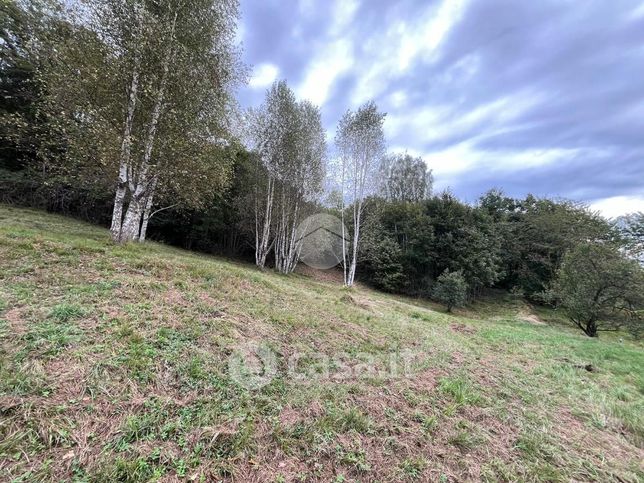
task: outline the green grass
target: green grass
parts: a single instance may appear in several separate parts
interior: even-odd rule
[[[37,211],[0,206],[0,473],[6,481],[208,481],[253,479],[259,481],[637,481],[644,479],[644,350],[626,334],[607,334],[591,340],[570,326],[556,311],[529,307],[516,296],[495,292],[453,315],[428,301],[392,296],[361,287],[350,290],[298,274],[283,276],[234,261],[201,255],[154,243],[119,246],[112,244],[105,229]],[[269,348],[276,356],[276,376],[257,390],[249,390],[230,372],[230,356],[250,342]],[[522,319],[528,311],[547,323],[537,326]],[[299,354],[296,378],[287,371],[293,354]],[[398,364],[396,374],[389,374],[392,360]],[[331,374],[325,378],[324,362],[328,360]],[[364,369],[370,360],[374,371]]]

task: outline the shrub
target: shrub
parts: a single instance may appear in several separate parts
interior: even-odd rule
[[[449,270],[445,270],[437,279],[433,290],[433,298],[447,307],[447,311],[451,312],[452,308],[463,306],[467,299],[468,289],[467,283],[461,271],[450,272]]]

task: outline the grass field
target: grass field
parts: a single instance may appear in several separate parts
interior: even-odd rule
[[[282,276],[246,265],[151,243],[121,247],[110,244],[106,230],[45,213],[0,205],[0,480],[5,481],[431,481],[644,481],[644,349],[623,334],[590,339],[569,327],[552,311],[532,309],[514,297],[496,293],[452,316],[428,302],[383,294],[361,287],[346,291],[339,284],[304,275]],[[239,347],[262,346],[276,355],[277,374],[262,388],[249,389],[229,370]],[[406,360],[408,374],[385,375],[392,361]],[[367,353],[379,372],[361,371]],[[288,372],[288,362],[301,354],[295,375]],[[337,356],[351,369],[342,378]]]

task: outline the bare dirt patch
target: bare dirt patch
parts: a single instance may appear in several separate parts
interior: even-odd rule
[[[280,413],[279,417],[281,425],[287,427],[291,427],[303,421],[304,418],[300,412],[290,407],[285,407]]]
[[[334,283],[342,285],[344,281],[343,273],[339,270],[335,269],[321,270],[310,267],[302,263],[299,263],[296,269],[296,273],[300,274],[307,277],[311,278],[317,281],[325,282]]]
[[[450,329],[455,332],[464,334],[469,335],[475,334],[477,331],[476,329],[467,325],[463,323],[457,322],[459,323],[454,323],[450,324]]]
[[[524,321],[530,324],[544,326],[548,324],[544,321],[537,315],[533,312],[530,306],[527,306],[520,311],[517,316],[520,320]]]
[[[23,316],[22,308],[12,308],[5,313],[4,316],[8,323],[11,335],[16,336],[20,336],[24,335],[27,331],[27,323]]]

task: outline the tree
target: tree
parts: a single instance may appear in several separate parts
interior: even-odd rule
[[[278,220],[275,244],[275,260],[276,268],[282,273],[290,273],[295,269],[298,259],[302,242],[297,236],[297,229],[302,219],[308,203],[314,202],[322,189],[322,184],[324,173],[323,169],[326,152],[325,132],[322,123],[319,108],[307,101],[300,101],[295,107],[293,121],[288,134],[291,139],[287,161],[280,174],[279,182],[281,194],[280,205],[281,215]]]
[[[607,221],[582,204],[565,200],[540,199],[530,195],[521,200],[508,198],[500,190],[492,190],[484,195],[479,202],[480,209],[491,217],[493,229],[501,239],[503,249],[498,252],[501,267],[499,285],[508,288],[520,290],[525,296],[534,301],[538,301],[540,294],[544,292],[555,277],[564,255],[578,244],[589,240],[598,241],[610,241],[616,236],[615,232]]]
[[[432,270],[434,263],[432,248],[436,242],[434,235],[434,227],[431,219],[425,211],[422,203],[397,202],[399,203],[385,203],[382,212],[382,222],[390,236],[397,241],[401,251],[400,261],[404,275],[401,280],[402,284],[401,289],[410,294],[418,296],[429,296],[428,289],[429,283],[435,276]]]
[[[37,125],[37,113],[35,108],[40,91],[36,76],[37,65],[37,57],[31,49],[30,39],[33,35],[33,31],[42,17],[39,13],[35,2],[31,12],[21,8],[12,0],[8,0],[0,5],[0,87],[0,158],[0,167],[12,170],[23,169],[36,155],[34,136]]]
[[[385,199],[395,202],[417,202],[429,198],[431,195],[433,184],[433,178],[432,171],[427,169],[426,162],[420,157],[413,157],[406,153],[404,154],[391,154],[385,157],[382,167],[383,185],[381,189]]]
[[[221,189],[229,177],[231,158],[223,156],[235,142],[228,128],[230,113],[235,110],[231,91],[245,76],[233,38],[239,9],[236,0],[215,1],[211,0],[163,0],[152,2],[141,0],[87,0],[79,15],[68,14],[76,29],[86,34],[80,39],[70,36],[56,48],[45,74],[52,111],[73,113],[67,129],[71,147],[67,160],[90,171],[93,177],[105,179],[116,185],[111,230],[112,238],[120,243],[144,237],[147,220],[152,214],[155,203],[164,198],[194,208],[208,199],[211,191]],[[86,48],[87,38],[96,38],[94,51]]]
[[[501,240],[490,217],[484,210],[464,204],[449,193],[445,192],[424,202],[425,215],[433,228],[433,237],[428,249],[431,260],[431,274],[434,279],[448,269],[452,272],[459,271],[466,280],[471,291],[477,294],[482,288],[492,286],[501,278],[502,270],[500,254],[501,250]]]
[[[84,35],[83,29],[76,28],[63,16],[61,6],[54,0],[33,0],[29,2],[5,0],[0,7],[0,87],[0,167],[14,171],[22,170],[29,171],[27,177],[36,173],[42,176],[50,175],[55,162],[63,156],[68,147],[63,119],[68,118],[71,113],[59,110],[52,112],[47,110],[46,99],[48,88],[43,73],[57,50],[64,47],[71,37],[77,35],[87,41],[88,56],[92,56],[96,44]]]
[[[577,246],[566,254],[548,296],[563,309],[572,322],[590,337],[597,337],[600,331],[614,331],[626,327],[635,332],[640,332],[642,328],[641,312],[644,307],[644,271],[636,261],[626,258],[618,248],[610,244],[586,242]]]
[[[249,111],[248,134],[250,150],[256,153],[256,177],[254,185],[255,243],[255,264],[263,269],[267,258],[275,242],[275,229],[273,217],[275,202],[276,185],[284,176],[288,168],[289,157],[293,154],[294,135],[293,133],[296,122],[297,101],[294,94],[285,81],[277,81],[267,90],[265,100],[259,109]]]
[[[451,272],[446,269],[437,279],[433,289],[433,297],[438,301],[446,306],[448,312],[452,312],[452,308],[464,305],[467,299],[468,289],[467,282],[460,271]]]
[[[250,147],[257,155],[257,177],[255,181],[255,238],[256,264],[264,268],[269,251],[274,250],[276,268],[283,273],[291,273],[296,267],[301,242],[296,239],[297,228],[306,210],[307,204],[315,200],[322,189],[323,171],[326,149],[325,133],[321,120],[319,108],[307,101],[298,101],[284,80],[275,82],[267,92],[265,101],[259,109],[249,113],[248,136]]]
[[[381,169],[383,159],[385,152],[385,142],[383,128],[385,114],[378,112],[375,102],[369,102],[358,108],[355,112],[347,111],[340,121],[337,130],[335,141],[341,164],[341,171],[340,175],[342,196],[342,222],[344,232],[345,206],[349,206],[352,213],[352,224],[353,230],[352,243],[347,246],[345,233],[342,233],[343,241],[343,259],[344,281],[345,285],[352,286],[354,282],[359,249],[360,231],[361,220],[366,197],[375,192],[378,185],[377,176]]]
[[[402,265],[403,255],[402,250],[394,236],[388,232],[383,223],[383,210],[386,205],[379,200],[373,200],[365,211],[363,226],[363,236],[361,242],[362,247],[358,261],[367,278],[376,287],[392,292],[399,291],[404,283],[405,276]]]

